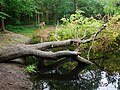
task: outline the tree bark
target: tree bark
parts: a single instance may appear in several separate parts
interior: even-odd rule
[[[70,39],[68,40],[60,41],[46,42],[38,44],[30,45],[18,45],[13,47],[5,48],[0,49],[0,62],[9,61],[14,59],[19,58],[26,56],[34,56],[46,59],[55,60],[65,57],[73,58],[75,61],[79,62],[83,62],[89,65],[89,64],[93,64],[92,63],[84,58],[80,57],[78,54],[78,52],[72,51],[60,51],[56,52],[46,51],[41,51],[49,48],[52,48],[57,47],[70,45],[76,43],[83,44],[88,42],[92,40],[92,39],[83,40],[75,39]]]
[[[77,0],[74,0],[74,15],[76,11],[77,6],[76,1]]]
[[[5,30],[4,23],[4,19],[1,19],[0,24],[0,32],[4,32]],[[0,12],[3,12],[3,6],[4,5],[0,4]]]
[[[47,9],[45,13],[46,13],[46,24],[49,24],[49,11]]]

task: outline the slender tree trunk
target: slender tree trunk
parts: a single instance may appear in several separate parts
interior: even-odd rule
[[[4,32],[5,30],[4,24],[4,20],[3,18],[0,22],[0,32]],[[0,12],[3,12],[3,6],[4,5],[0,4]]]
[[[49,11],[46,10],[46,23],[49,24]]]
[[[28,18],[29,16],[29,24],[31,24],[31,23],[30,20],[31,22],[31,17],[29,13]]]
[[[2,20],[1,21],[1,30],[4,31],[5,29],[4,23],[4,19]]]
[[[74,14],[76,12],[77,4],[76,5],[76,0],[74,0]]]
[[[36,18],[35,16],[36,20],[36,24],[37,26],[38,22],[37,18],[38,20],[37,15],[37,11],[36,14]]]
[[[40,13],[38,13],[38,25],[40,22]]]

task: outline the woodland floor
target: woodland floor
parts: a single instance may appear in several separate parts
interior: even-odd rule
[[[28,76],[24,71],[24,65],[23,65],[19,62],[23,61],[19,59],[14,61],[18,61],[18,63],[13,62],[5,63],[0,63],[0,90],[28,90],[32,89],[32,84],[28,78],[29,78],[29,74]],[[9,32],[8,32],[4,34],[0,34],[0,48],[12,46],[19,44],[25,43],[29,42],[30,38],[29,37],[25,37],[25,36]]]
[[[15,59],[15,62],[0,63],[0,90],[31,90],[32,88],[32,84],[29,79],[30,76],[26,73],[25,74],[24,67],[25,67],[22,63],[21,65],[22,60],[21,59],[17,59],[16,61]],[[0,48],[1,48],[5,47],[4,48],[12,46],[19,44],[21,44],[28,43],[30,40],[30,38],[19,34],[17,34],[10,32],[6,31],[8,32],[4,34],[0,34]],[[49,34],[51,30],[55,29],[55,27],[50,27],[48,28],[43,28],[36,30],[35,34],[36,33],[37,34],[38,32],[38,36],[40,36],[42,40],[49,38],[47,37]]]

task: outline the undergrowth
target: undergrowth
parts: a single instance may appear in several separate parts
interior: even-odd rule
[[[14,32],[18,34],[20,34],[28,36],[32,36],[34,31],[39,27],[26,26],[15,26],[7,25],[6,27],[6,31],[7,30]]]

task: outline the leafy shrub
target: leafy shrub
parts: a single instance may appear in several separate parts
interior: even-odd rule
[[[37,68],[35,64],[33,64],[28,66],[25,68],[25,70],[26,72],[32,74],[36,73],[36,70]]]
[[[90,38],[92,34],[96,32],[102,25],[105,22],[103,21],[97,20],[92,17],[88,18],[83,16],[82,13],[85,13],[81,11],[77,11],[76,14],[73,14],[69,17],[71,18],[62,18],[63,24],[61,25],[60,26],[57,30],[51,33],[50,41],[51,40],[61,40],[75,38],[82,38],[85,33],[87,37],[85,38]],[[115,49],[114,47],[117,45],[118,48],[118,44],[116,43],[119,43],[118,38],[120,41],[120,15],[115,15],[107,22],[107,26],[106,29],[101,32],[98,36],[97,38],[99,38],[98,40],[94,41],[94,44],[92,48],[94,51],[98,50],[102,50]],[[87,45],[80,45],[84,48],[89,48],[90,44],[85,44]]]
[[[118,44],[120,40],[120,15],[113,15],[115,16],[111,17],[112,18],[108,21],[106,29],[101,32],[103,33],[100,33],[99,38],[99,40],[97,41],[95,41],[93,48],[95,50],[99,50],[97,49],[102,50],[109,50],[109,49],[113,50],[117,48],[118,48],[119,44]]]
[[[0,12],[0,20],[5,19],[7,18],[5,17],[11,17],[9,15],[3,12]]]
[[[56,40],[54,39],[61,40],[72,38],[80,38],[84,36],[84,34],[88,35],[93,33],[94,32],[101,26],[102,22],[102,21],[97,20],[92,17],[88,18],[83,16],[82,13],[85,13],[82,11],[76,11],[76,14],[73,14],[69,17],[71,18],[65,18],[65,17],[60,20],[64,22],[63,23],[56,31],[51,34],[52,36],[49,38],[52,40]]]

